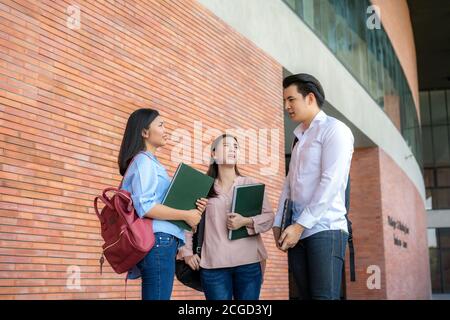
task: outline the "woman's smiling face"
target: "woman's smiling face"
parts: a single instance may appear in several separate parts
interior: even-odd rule
[[[159,115],[151,122],[148,128],[143,130],[142,135],[146,142],[147,143],[157,148],[164,146],[167,143],[168,139],[168,135],[164,125],[164,121],[162,117]]]
[[[213,151],[212,155],[215,160],[217,164],[231,164],[235,165],[237,163],[239,148],[237,141],[231,136],[227,136],[217,143],[217,145]]]

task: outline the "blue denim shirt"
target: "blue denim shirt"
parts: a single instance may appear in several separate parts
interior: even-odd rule
[[[122,186],[123,189],[131,193],[133,204],[136,212],[141,218],[157,204],[162,203],[171,181],[164,167],[151,152],[147,151],[137,155],[134,159],[125,175]],[[153,219],[153,233],[163,232],[174,236],[181,240],[179,246],[184,245],[185,239],[184,230],[180,228],[172,223],[168,221]],[[128,276],[129,279],[135,279],[140,277],[140,271],[136,266],[129,271]]]

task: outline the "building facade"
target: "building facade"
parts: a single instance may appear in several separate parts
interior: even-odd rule
[[[450,90],[429,90],[431,91],[420,91],[420,98],[422,125],[424,152],[424,174],[426,186],[426,190],[428,215],[428,236],[430,255],[430,264],[432,284],[432,290],[434,294],[446,294],[450,293],[450,154],[449,150],[450,142]]]
[[[195,138],[182,141],[188,152],[176,158],[204,171],[208,163],[196,159],[195,149],[205,150],[213,137],[210,127],[222,131],[239,128],[250,129],[257,134],[245,136],[244,151],[252,155],[251,142],[259,139],[266,131],[272,133],[269,153],[258,153],[255,161],[241,166],[242,173],[256,177],[267,185],[272,206],[276,208],[290,154],[293,126],[283,112],[281,84],[284,74],[305,72],[315,75],[323,85],[327,100],[325,112],[342,120],[351,128],[355,137],[355,150],[351,170],[351,200],[350,217],[353,223],[356,255],[356,283],[346,279],[345,294],[346,299],[429,299],[431,294],[422,152],[421,116],[413,33],[406,1],[366,0],[211,0],[98,2],[94,1],[10,1],[0,0],[0,299],[119,299],[124,297],[124,279],[107,266],[102,276],[98,271],[102,242],[92,200],[103,188],[121,182],[116,159],[126,121],[132,110],[142,107],[157,108],[165,118],[168,129]],[[286,255],[276,249],[271,232],[263,235],[269,255],[261,299],[295,299],[295,293],[290,286]],[[174,150],[182,138],[173,133],[171,143],[157,154],[171,175],[175,171]],[[173,299],[201,299],[202,295],[175,282]],[[140,299],[140,281],[130,281],[126,296]]]

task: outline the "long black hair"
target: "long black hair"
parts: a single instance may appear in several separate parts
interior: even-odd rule
[[[207,173],[207,175],[213,178],[216,180],[218,176],[218,165],[215,160],[211,156],[211,159],[209,167]],[[229,137],[233,138],[238,144],[238,141],[236,137],[230,134],[223,134],[221,135],[215,139],[211,146],[211,153],[216,150],[216,148],[221,141],[225,138]],[[218,195],[215,189],[213,184],[207,196],[207,198],[212,198],[217,196]],[[237,164],[235,164],[235,172],[237,176],[241,176]]]
[[[146,148],[144,140],[142,136],[142,131],[149,128],[150,124],[153,122],[155,118],[159,116],[159,112],[156,110],[148,108],[142,108],[134,111],[130,116],[127,122],[121,145],[118,160],[119,169],[122,176],[124,175],[132,158],[141,151],[144,151]]]

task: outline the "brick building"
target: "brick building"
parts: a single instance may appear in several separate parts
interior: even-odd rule
[[[327,98],[325,111],[347,123],[356,137],[351,173],[351,213],[355,234],[357,282],[346,281],[346,297],[350,299],[428,299],[431,293],[424,200],[425,191],[421,168],[422,159],[417,74],[413,34],[406,0],[345,1],[273,0],[93,1],[42,1],[0,0],[0,299],[119,299],[124,297],[124,279],[107,266],[102,276],[98,273],[101,241],[98,222],[91,201],[104,187],[119,184],[117,157],[126,120],[133,110],[144,106],[158,109],[165,118],[169,132],[184,129],[192,135],[201,132],[200,149],[204,149],[211,141],[207,128],[222,130],[233,128],[280,130],[274,141],[278,161],[272,174],[264,174],[265,161],[241,166],[243,174],[256,177],[267,184],[272,206],[276,207],[290,154],[293,127],[282,109],[282,77],[290,73],[307,72],[315,75],[323,84]],[[290,290],[286,255],[276,250],[270,231],[264,236],[269,258],[261,299],[288,299]],[[157,154],[172,175],[178,163],[171,156],[177,139],[172,139],[168,146]],[[173,299],[201,299],[201,295],[175,282]],[[128,283],[128,297],[140,299],[140,280]],[[81,274],[80,288],[68,286],[73,271]],[[382,10],[381,21],[377,29],[378,16],[366,10],[373,4]],[[206,170],[206,163],[193,163],[197,169]]]

